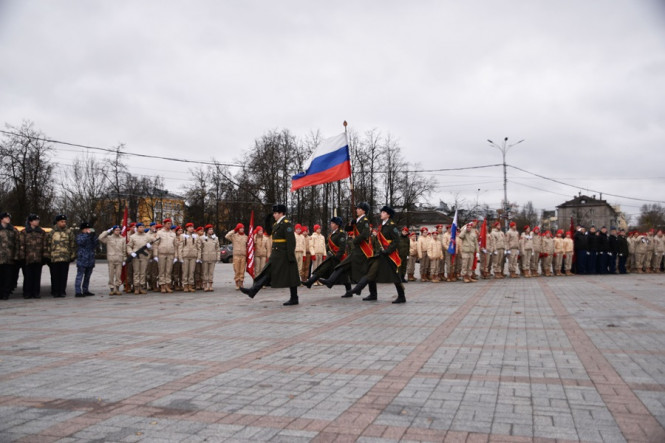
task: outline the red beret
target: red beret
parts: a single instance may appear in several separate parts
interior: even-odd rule
[[[204,229],[204,228],[200,226],[196,228],[196,231],[203,231]]]
[[[256,226],[254,229],[255,232],[262,231],[263,231],[263,228],[260,226]]]
[[[179,230],[183,230],[182,226],[176,226],[175,230],[177,231]]]
[[[563,231],[564,232],[562,229],[558,229],[560,230],[557,230],[556,234],[558,235],[559,234],[563,235]]]
[[[501,227],[501,223],[500,221],[496,221],[493,225],[493,227]]]
[[[403,227],[402,231],[404,232],[408,232],[409,230],[409,228],[405,226],[406,227]]]
[[[305,232],[308,232],[309,230],[307,226],[302,226],[302,230]]]
[[[167,218],[163,220],[163,224],[170,223],[173,221],[169,218]]]
[[[163,225],[161,224],[156,224],[155,227],[157,229],[162,229],[163,227]]]
[[[313,227],[314,232],[315,231],[321,228],[321,226],[317,224],[316,223]]]
[[[437,224],[436,226],[437,230],[438,228],[442,228],[443,226],[443,224]]]
[[[213,226],[212,224],[208,224],[206,225],[205,225],[204,229],[206,230],[214,227]]]
[[[523,228],[523,230],[531,229],[530,228],[530,226],[529,225],[525,225]]]
[[[516,227],[516,223],[514,222],[510,222],[509,226],[512,227]]]
[[[408,236],[410,237],[414,237],[417,235],[415,234],[417,233],[413,232]]]
[[[238,223],[234,229],[234,231],[238,232],[241,228],[244,229],[244,225],[242,223]],[[212,227],[212,225],[208,225],[211,227]],[[207,225],[206,228],[207,230]]]
[[[419,230],[422,232],[427,232],[428,230],[428,228],[427,227],[423,227]]]
[[[185,225],[186,229],[188,227],[194,227],[194,224],[190,222]]]
[[[533,231],[536,232],[540,232],[540,228],[537,226],[533,228]]]
[[[129,226],[130,228],[136,226],[136,223],[132,222],[132,224],[131,222]]]
[[[296,224],[294,227],[294,229],[302,229],[302,226],[300,224]]]

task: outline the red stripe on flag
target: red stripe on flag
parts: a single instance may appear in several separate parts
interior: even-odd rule
[[[246,270],[249,275],[254,279],[254,254],[255,250],[254,239],[254,213],[252,210],[250,218],[247,245],[247,259]]]
[[[307,175],[297,180],[292,180],[291,192],[304,187],[322,184],[337,181],[347,178],[351,175],[350,162],[346,160],[345,162],[324,171],[310,175]]]

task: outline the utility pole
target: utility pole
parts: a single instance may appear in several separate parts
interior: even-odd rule
[[[506,220],[504,230],[507,231],[509,227],[510,217],[510,207],[507,196],[507,174],[506,155],[508,151],[511,148],[516,145],[522,143],[524,139],[512,144],[508,145],[508,137],[505,137],[501,146],[489,139],[487,140],[490,146],[494,147],[500,150],[502,154],[503,166],[503,178],[504,196],[504,200],[503,207]]]

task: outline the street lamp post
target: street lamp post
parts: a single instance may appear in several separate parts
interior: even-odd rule
[[[524,141],[524,139],[518,141],[518,142],[508,145],[508,137],[505,137],[501,146],[489,139],[487,140],[490,146],[494,147],[500,150],[502,154],[503,166],[503,176],[504,198],[504,207],[505,215],[507,223],[504,229],[508,231],[508,224],[510,220],[510,206],[508,202],[507,195],[507,174],[506,155],[508,151],[514,146]]]

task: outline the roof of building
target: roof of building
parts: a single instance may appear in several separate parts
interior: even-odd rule
[[[603,206],[608,208],[612,213],[616,213],[615,209],[604,200],[600,199],[596,199],[595,196],[591,197],[584,195],[579,195],[570,200],[565,202],[557,206],[557,208],[581,207],[598,206]]]

